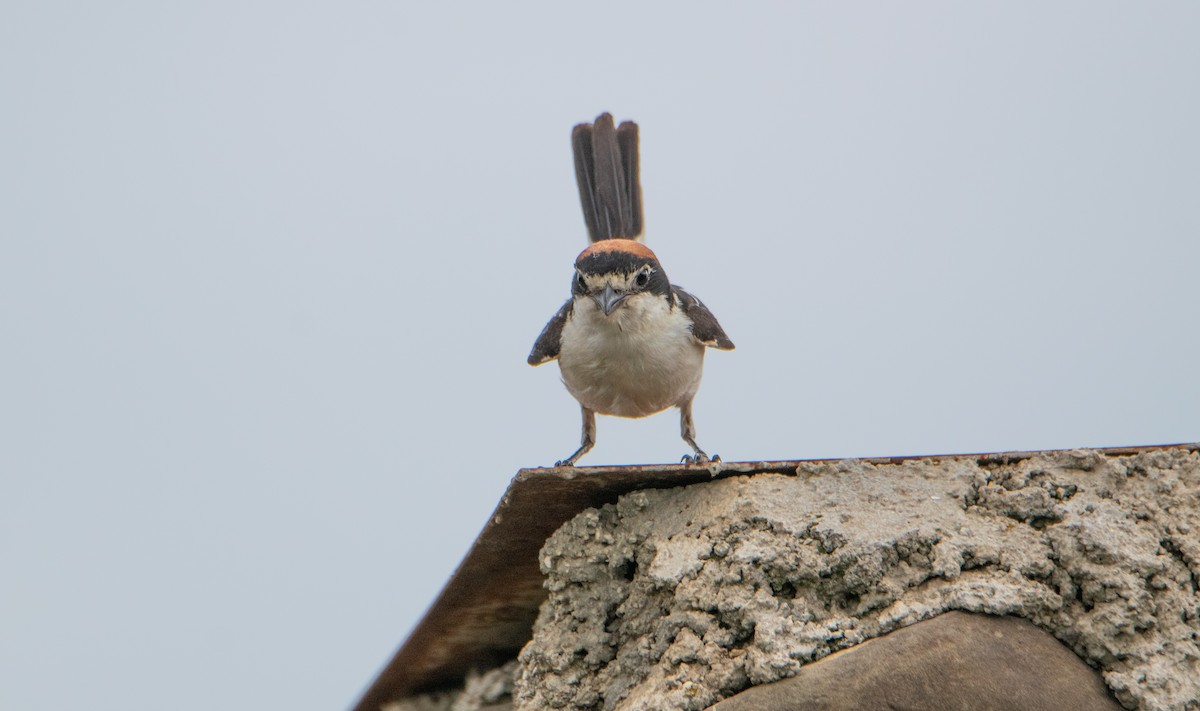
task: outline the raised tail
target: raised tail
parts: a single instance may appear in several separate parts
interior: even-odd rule
[[[605,113],[598,116],[593,124],[579,124],[572,131],[572,141],[577,181],[585,221],[591,242],[617,238],[640,240],[643,232],[642,200],[639,171],[638,125],[631,121],[625,121],[615,128],[612,115]]]

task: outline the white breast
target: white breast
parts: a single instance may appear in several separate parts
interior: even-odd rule
[[[630,417],[643,417],[685,402],[695,395],[701,379],[704,347],[693,338],[688,320],[679,308],[671,309],[664,299],[650,294],[638,294],[630,297],[607,318],[590,297],[577,300],[571,317],[563,327],[559,360],[563,380],[569,392],[583,405],[602,414]]]

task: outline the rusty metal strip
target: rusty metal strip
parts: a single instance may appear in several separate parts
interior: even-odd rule
[[[723,462],[707,465],[665,465],[520,469],[462,562],[420,622],[354,707],[354,711],[377,711],[384,703],[429,690],[459,684],[470,668],[488,667],[512,658],[529,639],[538,608],[545,598],[537,553],[551,533],[582,510],[615,502],[620,495],[639,489],[668,488],[728,477],[765,473],[793,474],[801,464],[841,460],[797,460],[766,462]],[[1011,463],[1046,452],[1003,453],[874,457],[861,459],[875,464],[894,464],[909,460],[975,458],[982,463]],[[1185,446],[1195,452],[1200,444],[1110,448],[1097,450],[1108,456],[1128,456],[1150,450]]]

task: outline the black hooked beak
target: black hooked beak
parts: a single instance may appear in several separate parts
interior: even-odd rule
[[[604,312],[606,316],[610,316],[620,303],[626,298],[627,294],[614,290],[611,285],[606,285],[603,292],[601,294],[593,296],[599,306]]]

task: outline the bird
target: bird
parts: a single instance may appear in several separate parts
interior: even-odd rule
[[[692,408],[701,380],[704,355],[708,348],[731,350],[735,347],[711,311],[693,294],[670,282],[656,254],[644,244],[638,124],[625,120],[616,128],[612,115],[604,112],[592,122],[575,125],[571,137],[575,174],[590,245],[575,258],[570,297],[544,327],[527,359],[534,367],[557,359],[565,388],[579,402],[582,412],[581,447],[554,466],[571,468],[596,443],[596,414],[638,419],[672,408],[679,408],[681,437],[693,449],[680,460],[685,464],[704,464],[721,459],[709,456],[697,443]]]

